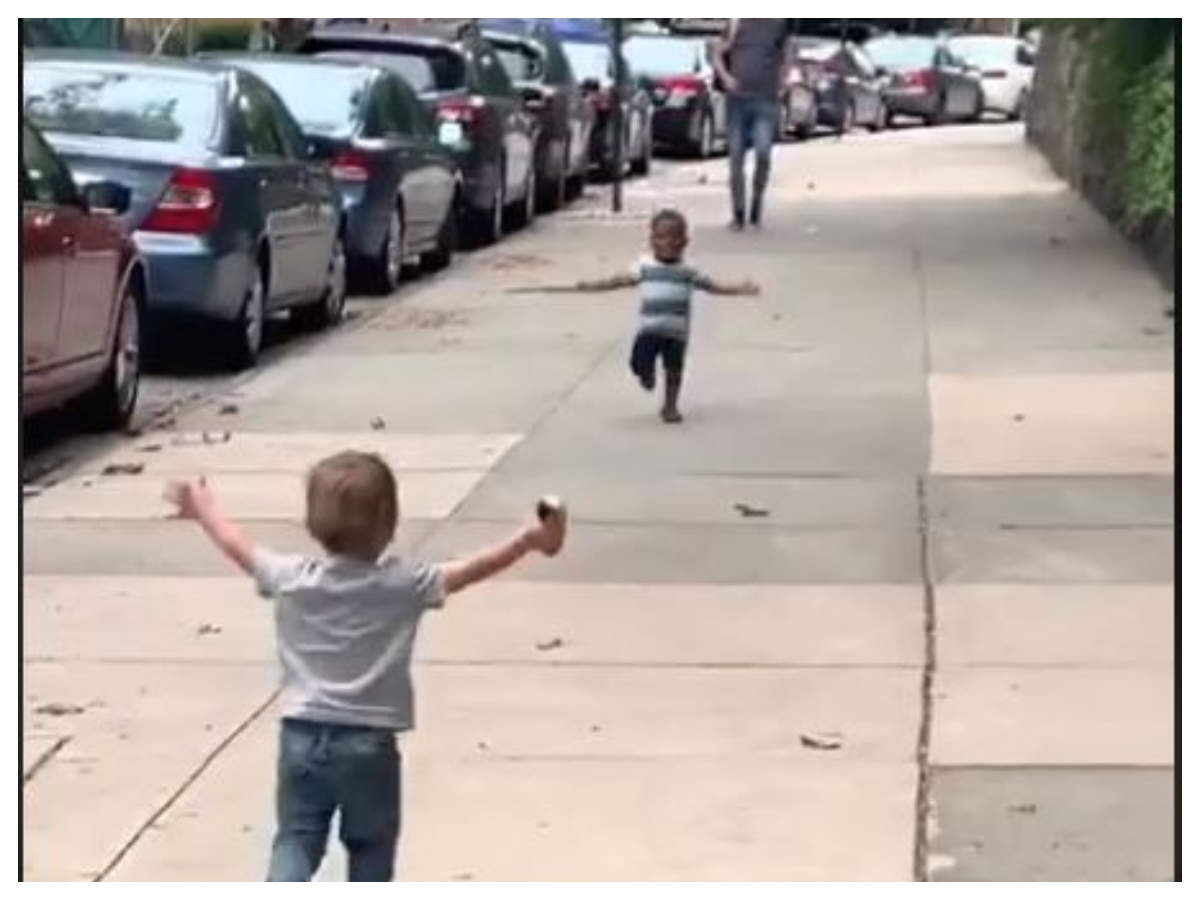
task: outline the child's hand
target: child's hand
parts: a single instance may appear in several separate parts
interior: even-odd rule
[[[529,546],[548,556],[554,556],[559,552],[565,540],[567,517],[565,507],[554,498],[544,498],[538,503],[536,520],[530,523],[525,530],[525,539]]]
[[[194,481],[173,481],[168,484],[165,491],[165,498],[175,509],[175,515],[180,518],[198,520],[213,507],[213,497],[204,478],[200,477]]]

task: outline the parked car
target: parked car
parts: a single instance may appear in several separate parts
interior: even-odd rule
[[[779,138],[794,136],[805,139],[814,131],[818,123],[818,97],[815,85],[807,76],[799,61],[800,42],[794,38],[789,38],[785,51],[785,59],[787,67],[779,120]]]
[[[449,264],[457,242],[457,208],[461,177],[452,153],[439,143],[431,114],[403,79],[384,68],[361,62],[272,54],[234,54],[217,57],[255,74],[273,88],[298,122],[313,158],[326,161],[341,196],[345,247],[351,271],[380,293],[389,293],[399,285],[404,264],[415,257],[432,270]]]
[[[665,34],[637,34],[624,41],[623,53],[633,76],[651,89],[654,108],[652,125],[654,145],[676,151],[684,151],[703,158],[713,155],[719,146],[728,146],[727,101],[725,93],[718,89],[706,38]]]
[[[963,60],[952,53],[936,39],[924,36],[889,36],[872,39],[864,46],[870,57],[890,78],[883,92],[891,115],[901,114],[920,118],[930,125],[952,120],[979,120],[985,106],[980,81]]]
[[[385,31],[369,28],[343,28],[313,31],[300,48],[301,53],[346,56],[347,52],[362,55],[368,62],[385,67],[404,78],[435,116],[440,141],[451,149],[462,173],[464,224],[483,242],[494,242],[502,236],[505,224],[522,228],[535,215],[536,191],[534,159],[537,121],[527,110],[495,51],[474,28],[431,25],[404,31]]]
[[[345,257],[340,231],[340,202],[326,165],[308,158],[299,128],[274,92],[254,75],[217,62],[64,51],[27,55],[23,75],[24,114],[39,127],[82,183],[105,178],[129,187],[132,203],[118,220],[131,233],[146,264],[148,325],[161,325],[173,319],[203,317],[222,324],[230,361],[239,366],[254,364],[261,347],[266,314],[287,308],[305,326],[325,326],[341,319],[345,298]]]
[[[146,271],[133,243],[112,219],[130,203],[130,191],[111,182],[95,181],[79,191],[66,165],[28,122],[22,121],[19,181],[22,224],[21,257],[21,402],[23,415],[33,414],[76,399],[89,423],[101,427],[118,427],[127,423],[137,404],[141,358],[141,318],[146,286]]]
[[[591,136],[590,161],[595,172],[612,174],[617,145],[611,127],[612,117],[619,104],[623,126],[622,159],[626,161],[634,174],[645,175],[650,170],[654,147],[653,126],[654,103],[645,83],[639,84],[626,77],[618,96],[611,50],[602,31],[586,32],[578,28],[563,36],[563,46],[576,77],[595,111],[595,122]]]
[[[949,51],[963,60],[971,67],[980,71],[985,110],[1002,114],[1015,121],[1023,117],[1034,73],[1035,55],[1032,46],[1016,37],[993,35],[964,35],[951,38],[948,42]]]
[[[818,123],[833,128],[842,134],[863,125],[877,132],[887,127],[889,118],[883,90],[884,80],[877,66],[862,48],[854,44],[821,38],[795,41],[796,59],[806,82],[815,91]]]
[[[522,94],[527,110],[538,119],[538,138],[535,150],[535,165],[539,202],[543,209],[556,209],[581,192],[588,173],[591,135],[596,116],[595,109],[576,80],[562,45],[547,25],[539,23],[518,25],[519,20],[484,20],[484,36],[494,48],[514,85]]]

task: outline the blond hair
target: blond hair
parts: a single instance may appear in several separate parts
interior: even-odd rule
[[[353,451],[345,451],[322,460],[315,465],[308,474],[306,490],[307,503],[306,526],[310,534],[331,554],[349,556],[374,562],[393,539],[398,519],[398,494],[396,481],[390,468],[380,455]]]

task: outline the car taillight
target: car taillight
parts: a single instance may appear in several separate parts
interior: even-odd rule
[[[200,234],[210,232],[216,224],[220,210],[220,199],[217,182],[213,174],[205,170],[189,169],[178,169],[172,174],[164,191],[150,215],[140,227],[141,230],[179,233]]]
[[[936,81],[936,77],[933,69],[923,69],[905,73],[903,77],[903,83],[908,86],[919,87],[927,90],[931,90],[935,87]]]
[[[705,86],[704,81],[693,76],[679,76],[660,80],[659,85],[667,94],[667,106],[682,106],[702,92]]]
[[[370,173],[370,158],[364,152],[351,148],[347,148],[338,153],[331,162],[330,167],[331,175],[335,180],[342,181],[363,182],[369,179]]]
[[[459,122],[465,124],[474,123],[485,103],[481,97],[474,96],[469,98],[447,98],[439,101],[437,105],[437,116],[444,121]]]

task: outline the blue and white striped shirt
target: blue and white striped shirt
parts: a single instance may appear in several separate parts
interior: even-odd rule
[[[708,289],[712,280],[695,269],[681,262],[666,263],[647,255],[636,261],[631,273],[640,286],[641,302],[639,317],[639,331],[687,340],[689,333],[692,294],[695,288]]]

